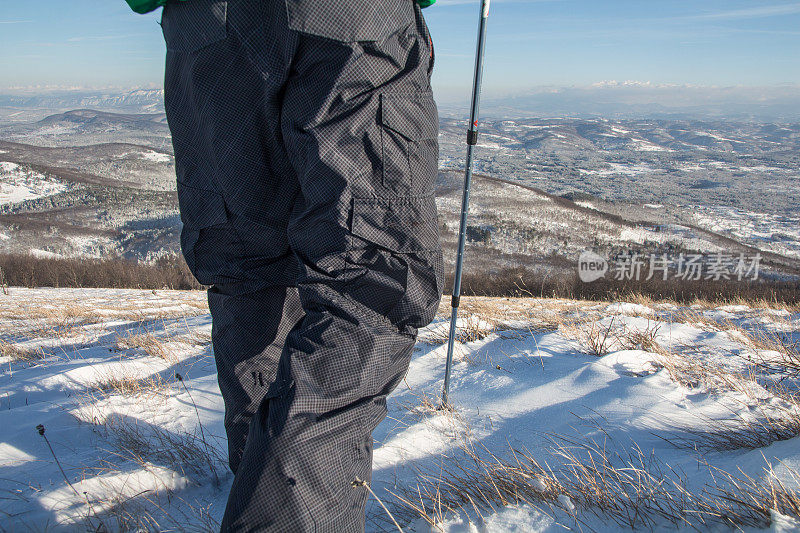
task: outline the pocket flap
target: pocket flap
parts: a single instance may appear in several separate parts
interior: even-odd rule
[[[432,92],[428,91],[408,93],[381,94],[381,123],[412,141],[437,138],[438,132],[438,115]]]
[[[343,1],[321,0],[285,0],[289,28],[297,31],[344,42],[371,41],[381,41],[400,29],[408,26],[414,22],[415,14],[412,0],[349,0]]]
[[[435,250],[440,247],[435,197],[432,195],[424,197],[362,198],[353,198],[353,214],[351,231],[355,235],[388,249],[398,252],[410,252],[428,250]]]
[[[213,191],[191,187],[178,181],[177,188],[181,219],[185,227],[192,229],[198,229],[224,223],[228,220],[224,199],[221,195]]]
[[[227,16],[227,1],[215,0],[191,0],[187,2],[167,2],[162,11],[161,26],[167,49],[182,52],[193,52],[209,44],[226,38],[227,34],[226,22]]]

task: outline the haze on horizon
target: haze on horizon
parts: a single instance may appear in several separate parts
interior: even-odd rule
[[[539,87],[591,87],[599,83],[634,81],[637,85],[800,87],[800,1],[685,0],[661,2],[570,0],[493,0],[490,16],[484,87],[488,97],[525,94]],[[67,7],[61,0],[7,3],[0,17],[0,69],[3,73],[0,90],[118,87],[160,87],[163,80],[164,46],[158,22],[160,10],[142,17],[131,12],[123,0],[76,0]],[[435,88],[443,101],[460,101],[468,91],[472,76],[478,0],[440,0],[424,12],[434,38],[436,55]]]

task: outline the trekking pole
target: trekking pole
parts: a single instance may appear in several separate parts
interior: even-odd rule
[[[448,407],[449,385],[456,328],[457,313],[460,297],[464,247],[470,188],[471,184],[473,157],[473,150],[478,138],[478,115],[483,66],[483,57],[485,41],[486,25],[491,0],[481,0],[481,5],[473,86],[470,114],[470,123],[467,133],[467,149],[464,190],[463,190],[455,275],[451,301],[451,316],[442,402],[442,407]]]

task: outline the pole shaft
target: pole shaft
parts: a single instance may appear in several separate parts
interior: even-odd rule
[[[461,282],[466,229],[472,173],[474,147],[477,142],[480,97],[483,69],[483,59],[485,44],[485,36],[490,0],[482,0],[478,33],[475,66],[470,113],[470,123],[467,134],[467,151],[465,169],[465,178],[461,209],[461,214],[454,281],[451,304],[451,316],[448,340],[447,356],[442,401],[443,407],[448,405],[449,388],[458,309],[461,290]]]

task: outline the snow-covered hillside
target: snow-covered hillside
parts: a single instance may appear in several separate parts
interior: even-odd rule
[[[11,162],[0,162],[0,205],[20,202],[50,196],[64,191],[69,187],[64,182],[47,177],[40,173]]]
[[[444,371],[448,309],[446,297],[435,322],[421,331],[408,376],[389,399],[389,415],[375,432],[373,489],[405,531],[483,532],[642,529],[794,530],[799,523],[800,419],[797,392],[800,309],[735,306],[679,306],[664,302],[585,302],[545,299],[464,298],[451,390],[452,409],[438,409]],[[11,287],[0,299],[0,530],[73,531],[77,529],[215,531],[232,478],[224,464],[223,411],[210,344],[210,321],[203,292],[84,289],[26,289]],[[397,531],[385,509],[373,498],[367,508],[367,531]]]
[[[746,211],[732,207],[693,206],[695,219],[699,225],[716,232],[731,236],[743,242],[791,257],[800,258],[800,217]]]

